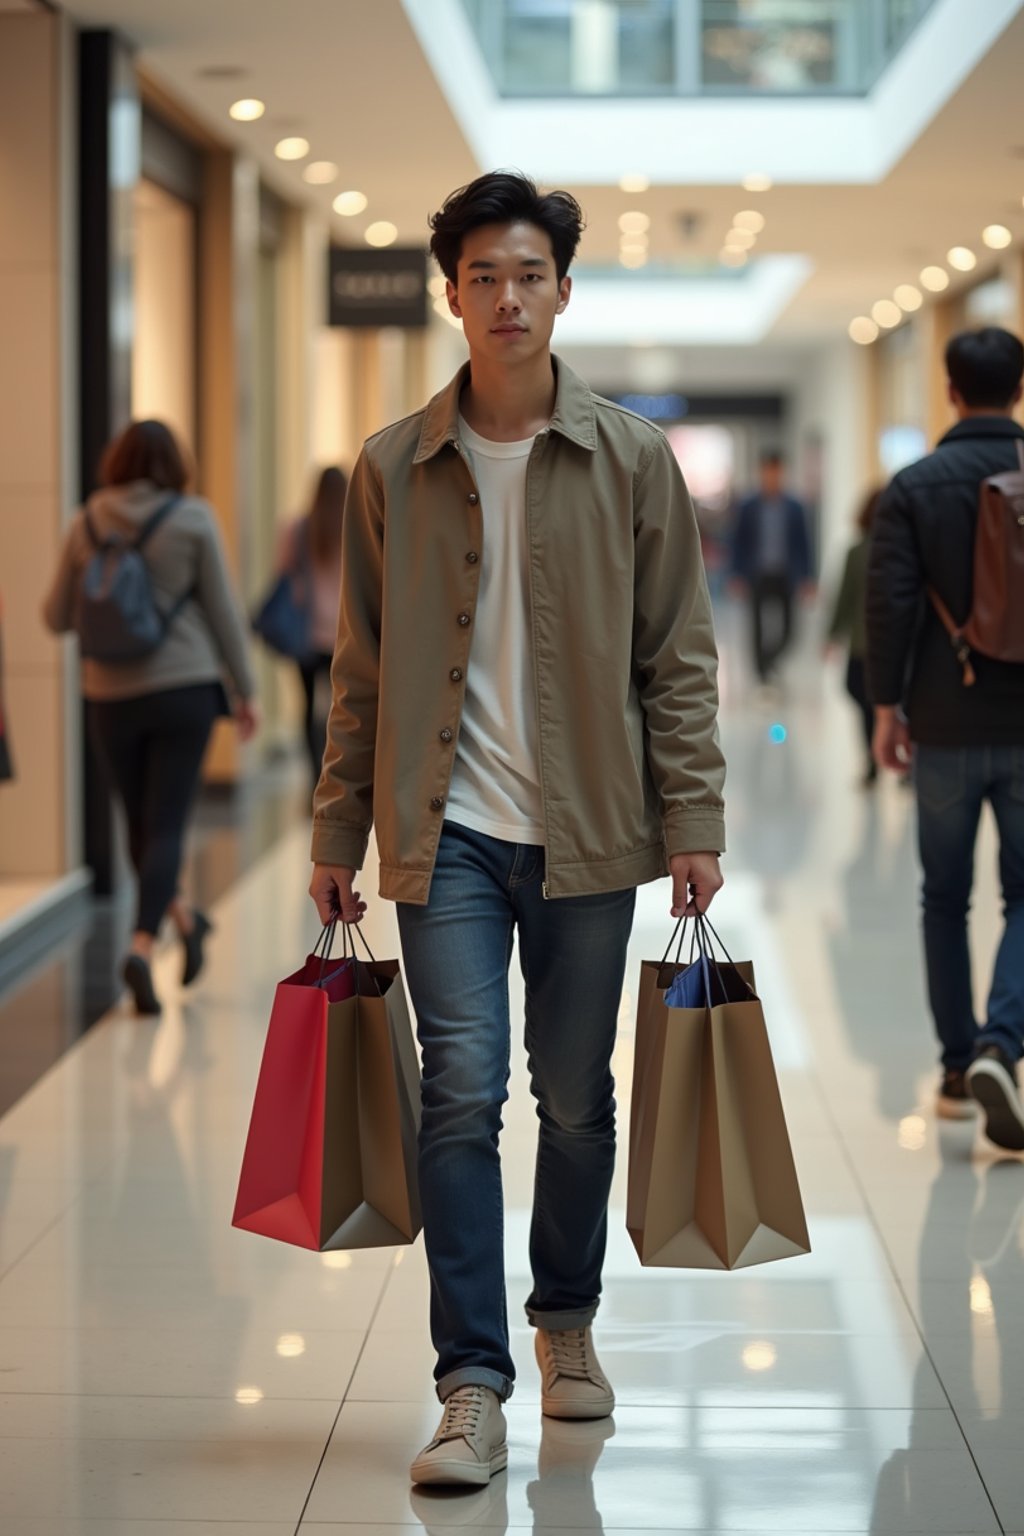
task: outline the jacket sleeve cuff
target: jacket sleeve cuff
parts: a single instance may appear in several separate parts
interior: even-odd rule
[[[313,824],[311,853],[312,861],[316,864],[362,869],[370,835],[361,829],[329,819],[315,819]]]
[[[664,831],[667,853],[669,858],[682,853],[708,852],[720,854],[726,850],[724,814],[710,807],[695,807],[690,811],[675,814],[664,822]]]

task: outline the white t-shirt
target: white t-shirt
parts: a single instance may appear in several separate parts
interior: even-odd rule
[[[526,466],[535,439],[497,443],[478,435],[460,418],[460,439],[470,455],[479,492],[483,526],[483,548],[461,727],[446,809],[446,818],[499,840],[542,846],[544,841],[535,684],[530,637],[529,555],[526,512]]]

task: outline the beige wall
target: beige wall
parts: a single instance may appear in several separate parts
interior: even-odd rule
[[[67,781],[78,782],[77,744],[70,718],[67,648],[44,633],[39,610],[58,555],[68,496],[69,464],[61,411],[73,409],[65,342],[65,289],[73,283],[63,212],[67,159],[63,151],[61,83],[67,34],[56,16],[0,13],[0,152],[0,203],[0,584],[5,610],[6,701],[17,779],[0,787],[0,878],[44,879],[65,874],[77,860],[69,828],[72,794]]]
[[[136,418],[158,418],[169,424],[194,455],[196,444],[195,401],[196,348],[195,215],[192,207],[150,182],[141,181],[135,193],[135,329],[132,364],[132,415]]]

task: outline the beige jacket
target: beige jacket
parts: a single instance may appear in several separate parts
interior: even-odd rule
[[[660,877],[675,853],[724,850],[723,763],[717,732],[717,657],[696,521],[681,473],[664,435],[642,419],[595,395],[559,360],[553,420],[535,441],[526,470],[531,612],[546,851],[545,895],[554,898],[624,889]],[[469,666],[483,534],[478,490],[458,433],[458,403],[469,365],[425,408],[367,441],[352,475],[345,515],[342,592],[326,755],[314,803],[312,854],[315,863],[362,867],[371,825],[376,827],[382,897],[426,905],[456,749]]]

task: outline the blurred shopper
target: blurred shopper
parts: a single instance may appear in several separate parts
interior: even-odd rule
[[[807,513],[801,502],[785,491],[785,459],[778,450],[769,450],[761,456],[759,490],[740,504],[733,536],[732,559],[733,587],[748,597],[751,611],[754,668],[762,685],[772,681],[777,666],[792,640],[794,594],[808,595],[813,592],[811,552]]]
[[[1001,1147],[1024,1151],[1024,1110],[1018,1090],[1016,1064],[1024,1050],[1024,665],[971,654],[972,674],[967,674],[939,616],[936,600],[961,624],[972,609],[972,580],[979,488],[984,478],[1016,470],[1024,431],[1011,417],[1021,398],[1024,349],[1016,335],[992,327],[955,336],[946,350],[950,397],[959,420],[930,455],[900,472],[884,494],[877,513],[869,569],[867,610],[869,687],[876,706],[875,752],[879,765],[899,771],[910,759],[913,742],[923,883],[923,922],[929,998],[942,1051],[938,1113],[956,1119],[972,1113],[971,1095],[985,1108],[987,1136]],[[1005,924],[988,999],[987,1021],[979,1032],[974,1013],[967,925],[978,823],[986,799],[998,825]],[[1013,599],[1013,572],[1004,573]],[[1016,592],[1017,611],[1024,605],[1024,593]]]
[[[846,675],[847,691],[857,706],[862,724],[866,755],[863,783],[868,787],[877,780],[878,769],[873,755],[874,711],[867,690],[865,654],[866,650],[866,584],[871,530],[882,491],[875,489],[866,496],[856,520],[859,536],[848,551],[829,627],[828,638],[831,645],[846,644],[848,653]]]
[[[342,527],[348,479],[340,468],[332,466],[322,470],[309,511],[285,527],[278,550],[277,573],[292,576],[308,614],[309,655],[295,660],[304,695],[304,737],[315,787],[320,775],[326,738],[326,712],[318,712],[317,703],[322,679],[329,679],[337,627],[340,596]]]
[[[178,891],[184,836],[209,735],[217,717],[231,712],[221,676],[226,670],[233,690],[233,711],[243,740],[251,737],[257,723],[244,623],[231,591],[215,515],[207,502],[186,492],[187,475],[183,453],[165,424],[151,420],[132,423],[106,450],[100,469],[101,488],[75,516],[66,536],[56,576],[43,610],[50,630],[61,635],[79,626],[84,576],[97,554],[116,562],[120,551],[138,549],[150,578],[153,598],[167,628],[155,650],[138,660],[100,660],[83,655],[82,678],[91,740],[126,814],[131,858],[139,884],[136,926],[122,972],[141,1015],[160,1012],[151,972],[152,948],[165,915],[171,916],[184,948],[183,986],[195,981],[203,964],[203,942],[211,926],[205,915],[189,906]]]
[[[397,901],[405,965],[424,1057],[420,1169],[438,1394],[445,1406],[438,1433],[412,1464],[414,1482],[481,1485],[508,1462],[502,1404],[514,1387],[505,1294],[499,1137],[510,1050],[508,971],[516,928],[527,987],[526,1039],[540,1123],[527,1314],[535,1329],[544,1414],[566,1419],[607,1417],[615,1401],[590,1337],[600,1292],[615,1141],[612,1055],[637,885],[672,873],[674,916],[706,908],[721,883],[723,763],[717,737],[716,651],[694,511],[667,439],[647,422],[599,398],[549,349],[553,325],[570,300],[569,268],[582,230],[581,210],[568,192],[541,193],[521,174],[493,173],[452,195],[432,221],[432,250],[447,280],[448,305],[463,323],[471,360],[426,408],[369,440],[354,469],[345,525],[341,611],[326,759],[315,801],[312,893],[322,920],[358,921],[365,906],[352,884],[375,824],[383,895]]]

